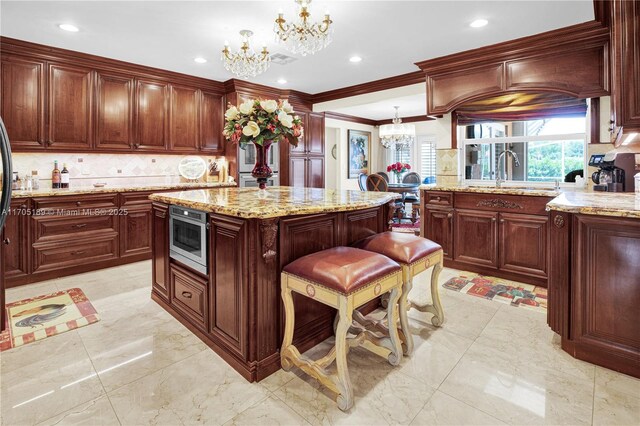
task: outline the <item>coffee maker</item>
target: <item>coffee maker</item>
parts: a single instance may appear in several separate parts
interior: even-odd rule
[[[588,165],[592,167],[596,167],[599,169],[591,175],[595,191],[620,192],[634,192],[635,153],[622,153],[611,151],[605,154],[595,154],[591,156]]]

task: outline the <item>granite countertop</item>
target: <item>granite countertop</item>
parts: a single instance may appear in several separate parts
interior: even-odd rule
[[[456,192],[483,193],[513,195],[557,197],[563,190],[556,190],[551,187],[537,187],[533,186],[529,187],[519,186],[503,186],[499,188],[489,185],[485,186],[465,185],[444,185],[424,184],[420,186],[421,190],[437,191]]]
[[[186,183],[164,184],[120,184],[116,185],[108,184],[106,186],[97,188],[93,186],[73,186],[67,189],[63,189],[41,188],[37,190],[25,191],[16,190],[12,191],[12,198],[20,198],[58,196],[72,195],[93,194],[128,192],[151,191],[156,191],[178,189],[212,188],[235,187],[236,183],[206,183]]]
[[[547,210],[594,215],[625,217],[640,218],[640,196],[633,193],[584,192],[564,192],[547,204]]]
[[[399,193],[375,192],[351,190],[337,190],[310,188],[278,187],[268,187],[263,193],[258,188],[232,188],[197,190],[152,194],[149,199],[168,204],[172,204],[203,211],[245,218],[271,218],[297,215],[358,210],[382,205],[401,197]]]

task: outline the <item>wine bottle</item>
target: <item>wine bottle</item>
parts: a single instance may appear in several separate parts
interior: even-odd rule
[[[52,172],[52,188],[55,189],[59,189],[61,186],[61,174],[59,169],[58,168],[58,164],[57,160],[55,161],[54,162],[54,168]]]
[[[60,175],[61,181],[61,188],[69,188],[69,183],[70,179],[69,172],[67,168],[66,163],[63,163],[63,168]]]

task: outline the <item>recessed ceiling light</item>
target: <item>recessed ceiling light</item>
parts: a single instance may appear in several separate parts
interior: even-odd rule
[[[353,63],[357,63],[362,61],[362,59],[361,57],[356,55],[349,58],[349,61]]]
[[[485,19],[477,19],[470,23],[470,27],[474,28],[478,28],[486,26],[488,23],[489,22]]]
[[[207,62],[207,60],[205,58],[201,57],[198,57],[194,58],[194,60],[196,63],[202,64]]]
[[[79,28],[71,24],[60,24],[59,27],[60,29],[71,32],[78,32],[79,30]]]
[[[282,84],[286,84],[287,82],[287,80],[283,78],[281,78],[277,80],[277,83]]]

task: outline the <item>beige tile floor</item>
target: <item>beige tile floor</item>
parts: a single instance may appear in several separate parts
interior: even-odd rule
[[[258,384],[248,383],[178,322],[150,300],[150,262],[143,262],[8,290],[9,301],[74,287],[82,288],[102,316],[99,323],[1,353],[1,421],[2,425],[63,424],[181,425],[202,424],[251,425],[290,424],[355,424],[359,425],[402,424],[426,425],[553,424],[640,425],[640,380],[576,360],[560,350],[557,337],[547,328],[544,314],[441,289],[447,320],[442,328],[431,327],[428,314],[410,313],[416,344],[415,353],[395,368],[361,348],[351,352],[349,362],[356,402],[350,413],[340,413],[328,392],[301,374],[280,371]],[[413,298],[427,299],[427,274],[417,277]],[[440,280],[445,281],[457,271],[445,269]],[[318,353],[329,345],[325,342],[310,351]]]

